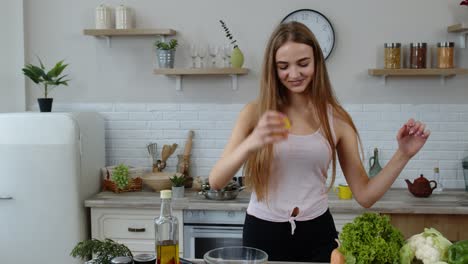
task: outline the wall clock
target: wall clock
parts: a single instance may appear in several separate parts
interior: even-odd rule
[[[327,59],[331,53],[334,47],[335,41],[335,35],[333,27],[328,18],[319,12],[311,9],[300,9],[290,13],[283,19],[281,23],[287,23],[285,22],[295,21],[300,22],[304,24],[313,32],[319,43],[323,53],[325,59]]]

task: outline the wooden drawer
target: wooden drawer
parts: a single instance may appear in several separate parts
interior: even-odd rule
[[[150,253],[154,254],[155,250],[154,239],[155,241],[154,226],[154,219],[159,216],[159,209],[140,209],[118,208],[91,208],[91,224],[92,238],[102,239],[109,238],[125,245],[135,254],[142,253]],[[179,251],[183,253],[183,215],[181,210],[173,210],[173,214],[178,218],[179,224]]]
[[[103,237],[111,238],[126,239],[145,239],[154,240],[155,236],[154,231],[154,216],[144,215],[111,214],[104,214],[99,220],[102,227],[102,231]]]

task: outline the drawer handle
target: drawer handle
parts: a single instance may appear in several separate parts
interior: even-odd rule
[[[147,230],[144,228],[133,228],[129,227],[128,230],[130,232],[144,232]]]
[[[12,196],[4,195],[0,195],[0,200],[11,200],[14,198]]]

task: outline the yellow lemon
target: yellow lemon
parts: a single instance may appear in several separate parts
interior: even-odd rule
[[[285,127],[286,129],[290,129],[291,127],[291,125],[289,120],[286,116],[284,119]]]

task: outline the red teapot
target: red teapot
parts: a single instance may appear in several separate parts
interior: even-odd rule
[[[414,196],[419,197],[427,197],[431,195],[433,190],[437,187],[437,182],[433,180],[429,181],[421,174],[419,178],[415,179],[413,183],[412,183],[407,179],[405,179],[406,182],[408,186],[408,189]],[[433,187],[431,187],[431,183],[435,183]]]

